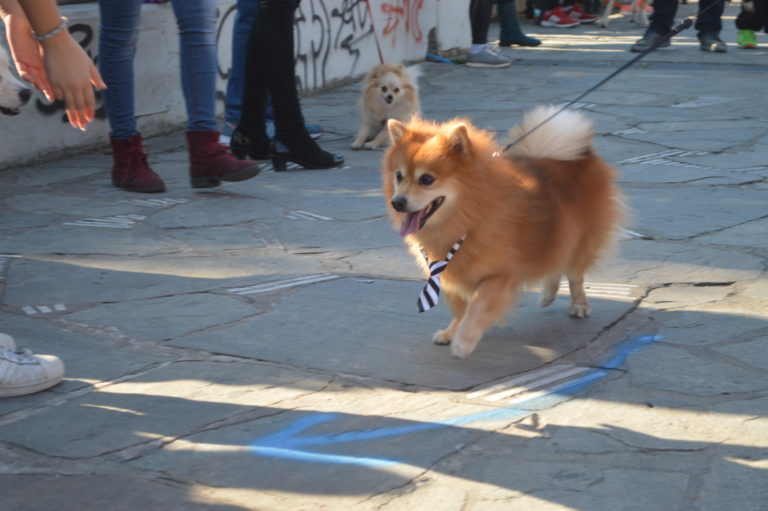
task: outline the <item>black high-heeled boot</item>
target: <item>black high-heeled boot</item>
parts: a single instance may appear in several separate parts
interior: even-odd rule
[[[231,137],[230,144],[230,149],[233,155],[239,159],[266,160],[270,158],[272,152],[270,140],[265,131],[248,135],[238,126]]]
[[[272,145],[272,160],[275,171],[286,171],[286,166],[288,161],[298,164],[307,169],[325,169],[341,166],[344,162],[344,156],[330,153],[322,149],[307,135],[307,139],[299,143],[283,142],[275,138]]]
[[[339,166],[344,162],[344,157],[325,152],[309,135],[306,129],[299,101],[295,72],[294,49],[294,14],[298,3],[294,0],[262,0],[256,26],[252,31],[249,40],[250,73],[252,88],[246,82],[242,119],[250,119],[248,126],[260,126],[256,122],[263,113],[267,88],[271,98],[276,131],[271,155],[276,172],[285,170],[288,160],[310,169],[321,169]]]

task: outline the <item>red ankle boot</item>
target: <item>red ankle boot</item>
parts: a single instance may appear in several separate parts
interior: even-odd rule
[[[112,185],[128,191],[143,193],[165,192],[165,185],[161,178],[148,166],[147,159],[142,142],[141,135],[137,134],[127,140],[110,139],[113,151]]]
[[[219,186],[220,181],[240,181],[248,179],[258,174],[261,169],[257,162],[250,160],[239,160],[232,155],[226,147],[219,143],[219,131],[186,131],[190,157],[190,175],[192,188],[203,188]]]

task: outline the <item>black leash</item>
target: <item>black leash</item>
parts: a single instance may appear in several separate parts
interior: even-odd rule
[[[689,28],[693,25],[696,18],[719,2],[714,2],[696,15],[685,19],[676,27],[671,30],[667,35],[660,38],[653,44],[599,82],[577,97],[570,101],[537,125],[506,146],[502,152],[506,151],[521,141],[558,115],[607,82],[625,70],[650,53],[654,51],[684,30]]]

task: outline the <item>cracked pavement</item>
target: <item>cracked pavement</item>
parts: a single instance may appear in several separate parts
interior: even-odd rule
[[[737,5],[726,7],[724,39],[730,43],[726,54],[700,53],[693,33],[685,33],[577,104],[594,119],[599,152],[618,168],[633,218],[615,256],[588,277],[593,313],[589,320],[570,319],[564,293],[549,309],[539,309],[530,291],[505,326],[491,329],[470,359],[454,361],[446,348],[431,344],[431,333],[449,322],[444,304],[421,316],[415,309],[423,278],[386,217],[380,186],[380,152],[348,150],[357,126],[357,82],[304,98],[305,118],[324,125],[323,147],[347,156],[343,169],[275,173],[268,168],[252,180],[197,192],[189,188],[183,133],[148,140],[150,163],[169,185],[166,194],[133,195],[108,186],[109,155],[96,153],[0,171],[0,328],[35,352],[59,355],[68,367],[65,381],[47,392],[0,401],[0,508],[18,511],[63,509],[262,510],[644,510],[764,510],[768,496],[768,132],[763,115],[767,39],[749,53],[734,47]],[[583,27],[565,31],[526,27],[546,43],[537,49],[502,49],[517,59],[508,70],[482,70],[432,63],[421,64],[423,115],[439,121],[462,115],[502,136],[524,110],[538,103],[561,103],[582,92],[632,57],[626,50],[642,31],[626,20],[613,19],[609,28]]]

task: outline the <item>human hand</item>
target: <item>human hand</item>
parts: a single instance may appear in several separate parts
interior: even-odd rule
[[[14,15],[6,17],[6,32],[12,59],[21,78],[43,92],[47,99],[52,102],[54,98],[53,90],[47,78],[41,52],[42,48],[32,34],[32,30],[26,16],[20,15]]]
[[[100,89],[107,88],[93,62],[84,51],[74,40],[66,30],[53,37],[41,42],[42,56],[46,75],[54,98],[64,101],[68,118],[71,125],[85,131],[88,123],[94,119],[95,103],[94,86]]]

